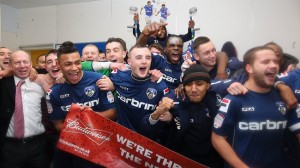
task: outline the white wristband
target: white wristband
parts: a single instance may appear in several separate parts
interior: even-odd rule
[[[112,62],[94,62],[93,61],[92,66],[94,70],[95,71],[99,71],[103,69],[109,69]]]
[[[286,84],[282,81],[276,81],[274,84],[274,88],[277,88],[277,85],[281,83],[282,84]]]

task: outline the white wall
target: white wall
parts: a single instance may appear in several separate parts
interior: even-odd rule
[[[187,33],[187,26],[189,18],[188,12],[190,7],[196,6],[199,10],[193,17],[196,23],[196,27],[201,27],[201,31],[196,33],[196,37],[201,35],[210,37],[215,43],[218,50],[220,50],[223,43],[229,40],[235,44],[240,54],[240,59],[244,52],[253,47],[258,45],[262,45],[268,42],[273,41],[279,44],[283,47],[284,51],[295,55],[300,58],[300,26],[300,1],[296,0],[228,0],[224,1],[214,0],[160,0],[166,2],[166,6],[170,8],[171,14],[167,21],[169,22],[168,29],[169,33],[182,34]],[[60,43],[67,40],[75,42],[86,42],[105,41],[110,37],[121,37],[127,42],[128,48],[134,44],[135,39],[132,35],[132,30],[126,27],[133,24],[132,16],[129,11],[129,6],[136,6],[140,9],[148,0],[100,0],[91,2],[37,8],[21,9],[18,14],[19,20],[19,45],[26,45],[52,43]],[[141,16],[141,27],[145,25],[143,16]]]
[[[2,9],[2,5],[0,1],[0,46],[2,46],[2,32],[1,34],[2,30],[2,25],[1,27],[2,23],[2,11],[1,13]]]
[[[14,50],[18,49],[18,10],[9,6],[5,5],[6,4],[1,4],[1,41],[1,46],[4,46]]]
[[[49,6],[47,7],[32,8],[24,9],[20,9],[19,12],[19,44],[20,46],[25,45],[34,45],[52,43],[56,43],[57,41],[57,32],[58,28],[57,23],[57,16],[58,18],[57,11],[57,6]]]

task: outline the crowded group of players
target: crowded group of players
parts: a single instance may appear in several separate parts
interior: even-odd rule
[[[50,163],[54,167],[102,167],[86,160],[77,157],[55,148],[55,144],[72,103],[78,104],[85,108],[90,108],[95,112],[159,143],[195,161],[210,167],[299,167],[300,117],[300,108],[298,104],[300,94],[299,77],[299,71],[296,67],[298,60],[293,56],[283,53],[282,48],[273,42],[252,48],[244,54],[243,61],[239,60],[236,50],[231,42],[226,43],[221,51],[217,51],[212,41],[208,37],[202,36],[195,38],[187,56],[183,57],[183,43],[192,39],[192,29],[195,24],[191,19],[188,25],[188,33],[183,35],[168,34],[165,23],[149,23],[139,32],[137,43],[127,51],[126,42],[120,38],[109,38],[106,43],[104,56],[95,45],[90,44],[84,47],[81,54],[71,41],[64,42],[58,50],[52,50],[37,59],[38,68],[32,69],[30,55],[24,51],[11,52],[8,48],[0,47],[1,78],[0,82],[1,90],[1,111],[0,122],[1,126],[0,167],[49,167]],[[14,116],[15,102],[14,98],[7,100],[9,95],[9,84],[16,86],[18,81],[26,81],[21,87],[23,102],[28,102],[29,109],[23,105],[25,131],[23,137],[15,137],[15,127]],[[24,99],[25,95],[33,100],[40,99],[43,101],[32,102]]]

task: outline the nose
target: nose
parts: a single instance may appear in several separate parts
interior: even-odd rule
[[[22,61],[20,64],[20,67],[24,67],[25,65],[24,61],[23,63]]]
[[[142,64],[145,64],[146,62],[146,58],[142,58],[141,61]]]
[[[271,61],[270,64],[271,68],[272,67],[278,68],[277,67],[279,68],[279,64],[278,61]]]
[[[193,83],[191,87],[192,92],[193,91],[196,91],[197,89],[197,88],[196,84]]]
[[[72,70],[76,70],[77,68],[76,64],[72,64],[71,69]]]
[[[212,58],[216,57],[216,51],[214,50],[210,52],[210,57],[214,57]]]
[[[114,54],[110,53],[105,55],[108,57],[106,58],[113,58],[114,56]]]

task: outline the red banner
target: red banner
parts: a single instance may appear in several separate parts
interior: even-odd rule
[[[159,168],[157,167],[176,168],[190,167],[197,168],[205,168],[205,166],[199,164],[160,145],[155,142],[124,127],[89,110],[80,111],[80,106],[73,104],[69,112],[65,121],[63,130],[62,131],[57,145],[60,149],[95,163],[108,167],[117,168],[132,167]]]

